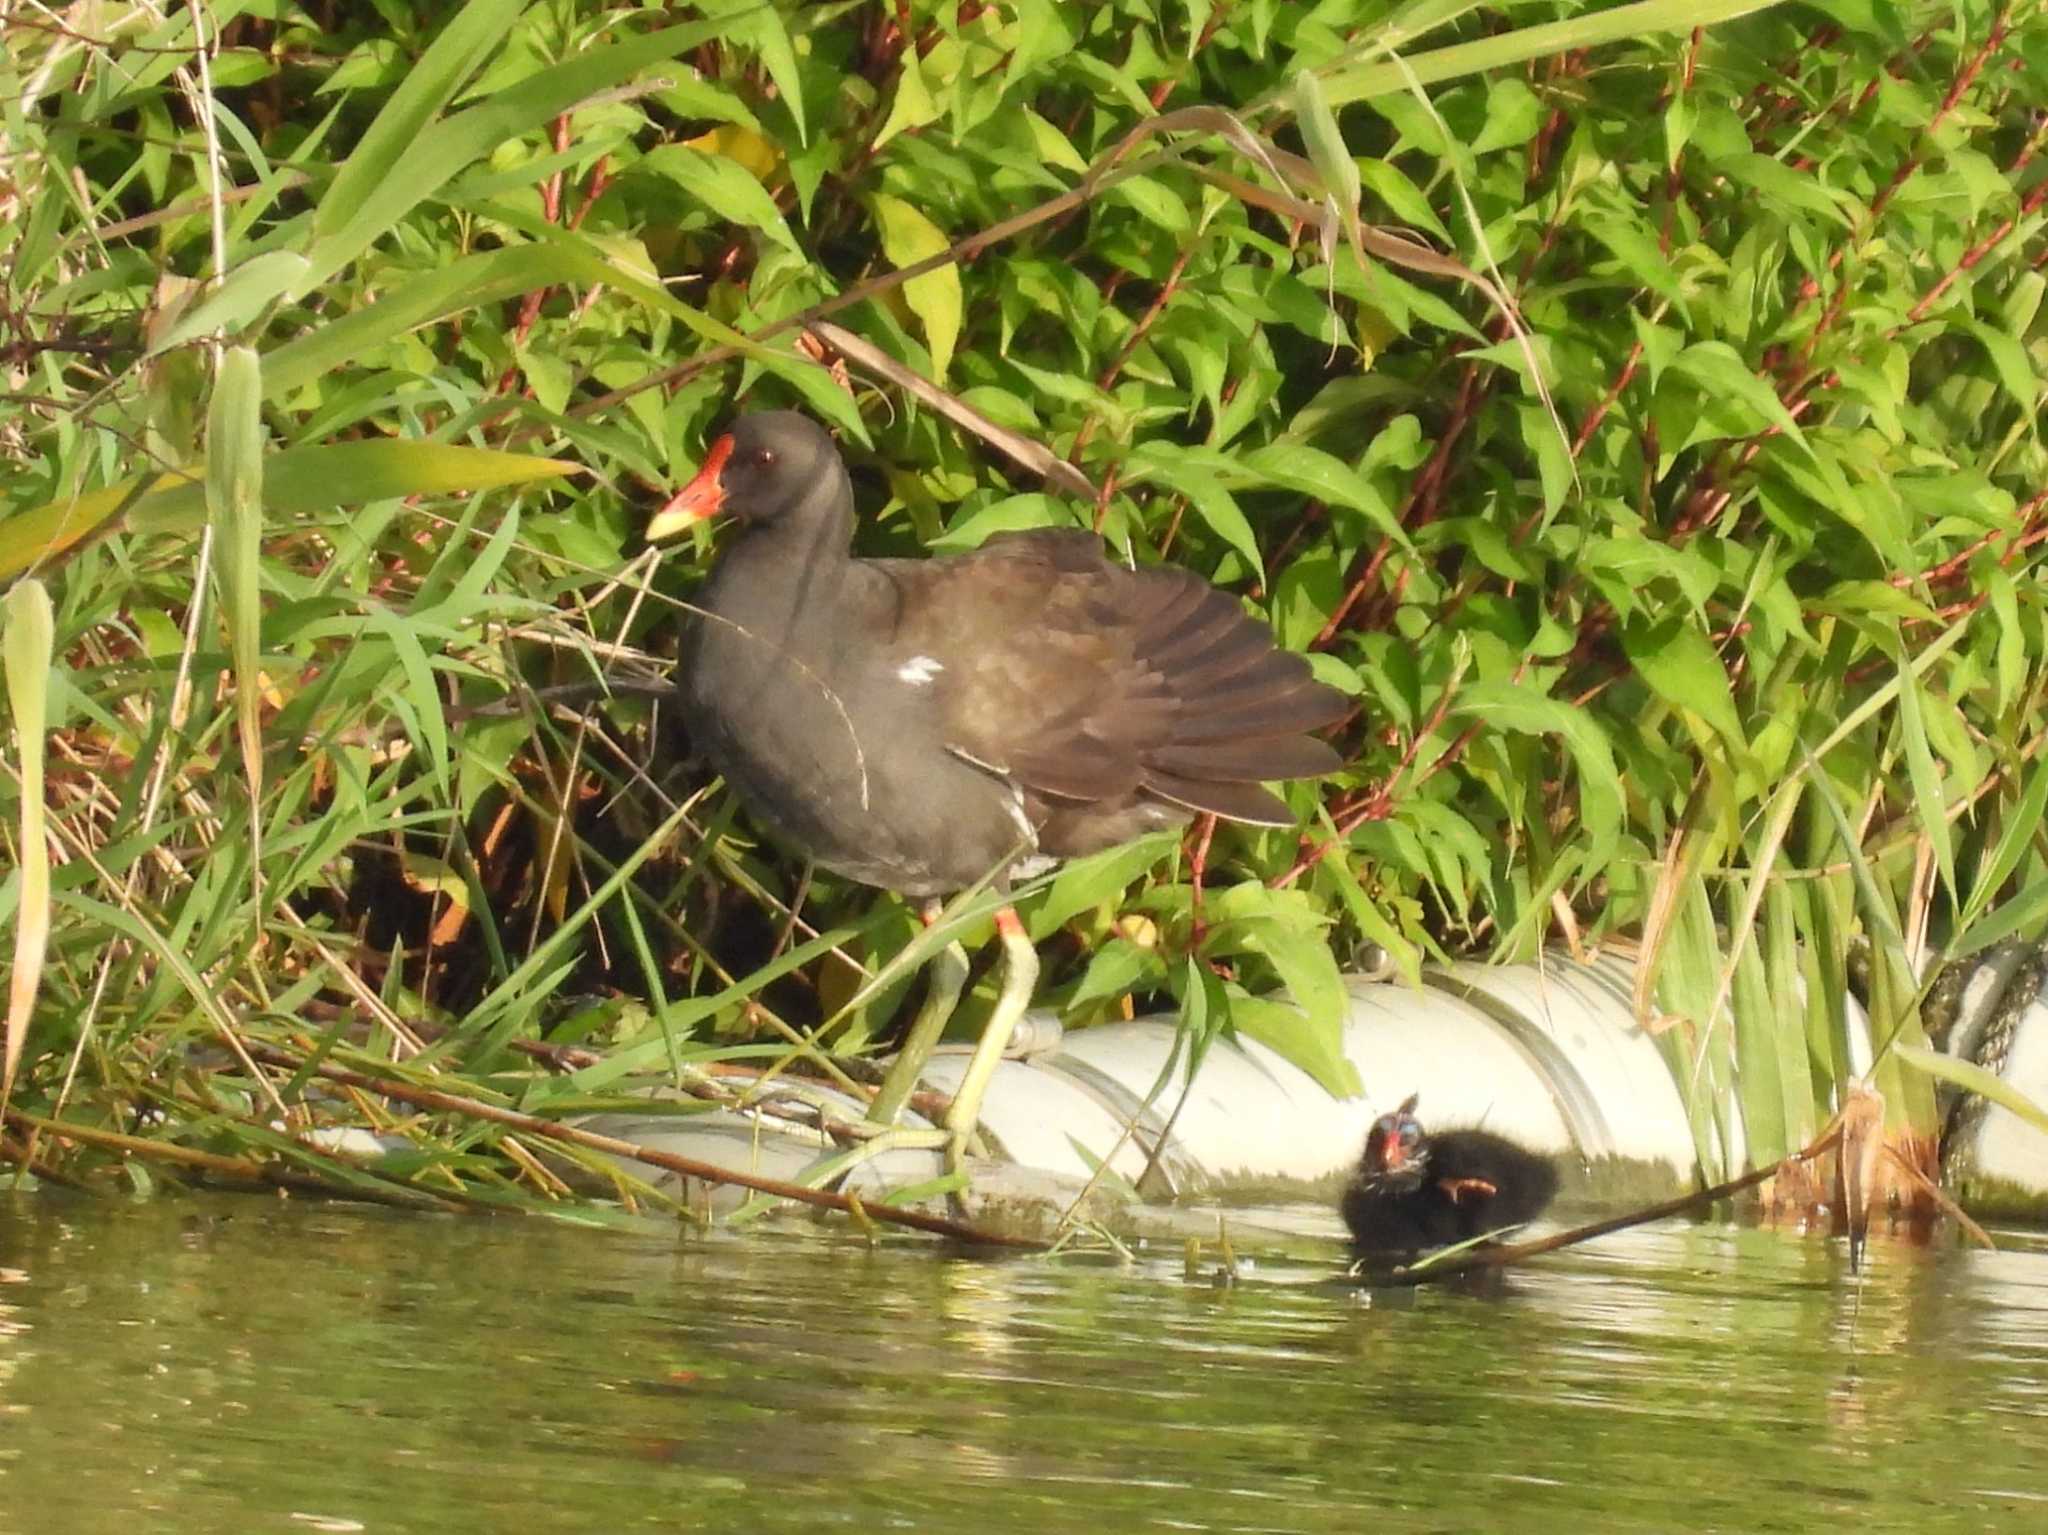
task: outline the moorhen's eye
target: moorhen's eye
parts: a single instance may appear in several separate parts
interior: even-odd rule
[[[772,466],[776,461],[776,454],[772,449],[766,448],[756,449],[752,456],[752,462],[756,467],[765,468]]]

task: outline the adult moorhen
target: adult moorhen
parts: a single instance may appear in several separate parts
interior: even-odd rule
[[[1500,1135],[1475,1128],[1427,1133],[1414,1114],[1419,1095],[1411,1095],[1398,1109],[1373,1122],[1358,1166],[1342,1197],[1341,1211],[1359,1256],[1406,1253],[1465,1241],[1536,1218],[1556,1194],[1559,1176],[1551,1160]]]
[[[1000,534],[969,554],[920,560],[852,558],[853,489],[829,435],[803,415],[777,412],[744,416],[712,444],[699,473],[654,515],[645,532],[655,541],[720,511],[740,525],[698,595],[677,678],[693,740],[765,829],[830,871],[916,897],[939,897],[993,875],[998,888],[1055,860],[1089,854],[1203,812],[1251,824],[1292,826],[1296,817],[1260,782],[1323,775],[1341,763],[1331,746],[1304,733],[1339,720],[1350,705],[1227,595],[1180,567],[1128,568],[1104,560],[1097,537],[1075,529]],[[1007,959],[1003,987],[946,1118],[948,1159],[957,1164],[985,1089],[1036,984],[1037,958],[1012,907],[995,918]],[[953,1000],[949,994],[934,1024],[921,1020],[898,1060],[911,1083]],[[955,996],[966,962],[956,947],[951,985]]]

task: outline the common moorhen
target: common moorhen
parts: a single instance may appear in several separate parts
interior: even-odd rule
[[[1557,1193],[1558,1173],[1551,1160],[1500,1135],[1475,1128],[1427,1133],[1414,1114],[1419,1095],[1412,1095],[1396,1110],[1373,1122],[1358,1166],[1343,1195],[1341,1208],[1357,1254],[1370,1255],[1409,1252],[1461,1242],[1534,1219]]]
[[[1304,733],[1337,721],[1350,706],[1227,595],[1180,567],[1127,568],[1104,560],[1097,537],[1076,529],[998,534],[972,553],[919,560],[852,558],[853,489],[830,437],[805,416],[777,412],[744,416],[712,444],[700,471],[648,523],[650,541],[722,511],[740,524],[698,595],[677,678],[694,742],[765,828],[823,867],[864,883],[929,898],[993,877],[1000,888],[1053,860],[1086,855],[1203,812],[1251,824],[1292,826],[1295,815],[1260,782],[1322,775],[1341,764],[1336,750]],[[946,1117],[949,1155],[955,1162],[977,1119],[980,1098],[1036,983],[1037,956],[1008,905],[995,918],[1007,958],[1003,989]]]

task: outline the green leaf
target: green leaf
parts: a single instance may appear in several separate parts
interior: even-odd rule
[[[1179,842],[1178,831],[1155,832],[1118,847],[1063,864],[1042,898],[1026,911],[1033,942],[1042,941],[1071,919],[1118,897],[1126,888],[1165,858]]]
[[[1227,988],[1229,1021],[1237,1032],[1258,1042],[1309,1075],[1334,1098],[1358,1097],[1364,1090],[1356,1067],[1342,1051],[1341,1035],[1308,1026],[1304,1013],[1294,1006],[1242,993],[1237,988]]]
[[[895,92],[889,113],[875,137],[872,148],[879,150],[899,133],[928,125],[941,117],[941,110],[933,99],[923,75],[917,48],[912,46],[904,49]]]
[[[1002,88],[1005,96],[1017,82],[1029,76],[1043,64],[1061,59],[1076,47],[1077,41],[1068,7],[1055,0],[1014,0],[1006,7],[1015,17],[1010,34],[1010,53]]]
[[[2018,804],[2003,816],[2003,825],[1995,847],[1979,871],[1964,908],[1962,926],[1966,933],[1978,916],[1985,912],[2042,832],[2048,809],[2048,759],[2036,759]],[[1973,944],[1972,949],[1981,949],[1983,945]]]
[[[1792,440],[1803,443],[1797,423],[1771,386],[1725,341],[1702,341],[1687,347],[1669,364],[1670,371],[1689,377],[1712,395],[1739,402],[1761,422],[1775,425]]]
[[[1127,474],[1126,485],[1153,479],[1185,497],[1202,521],[1247,561],[1263,581],[1264,565],[1252,527],[1233,496],[1220,483],[1212,460],[1217,457],[1155,441],[1138,444],[1126,463],[1137,472]]]
[[[1764,206],[1776,209],[1805,209],[1845,228],[1851,225],[1851,217],[1815,176],[1794,169],[1767,155],[1747,152],[1720,158],[1717,163],[1731,178],[1761,193]]]
[[[672,180],[717,217],[758,231],[793,254],[804,254],[772,198],[750,171],[728,157],[705,153],[680,143],[656,147],[641,163]]]
[[[1324,98],[1317,75],[1304,69],[1294,79],[1294,107],[1299,131],[1325,192],[1335,199],[1339,209],[1355,216],[1361,197],[1360,171],[1344,140],[1335,117]]]
[[[146,355],[155,356],[199,337],[217,333],[235,335],[285,293],[295,291],[310,267],[305,257],[294,252],[274,251],[257,256],[232,271],[210,295],[157,336]]]
[[[1214,955],[1255,954],[1267,958],[1311,1028],[1334,1037],[1348,1008],[1348,995],[1326,936],[1326,922],[1299,889],[1272,889],[1250,880],[1212,893],[1202,912],[1209,929],[1204,951]]]
[[[1040,493],[1028,493],[1002,499],[982,506],[962,517],[937,538],[929,541],[928,547],[939,554],[977,548],[997,533],[1049,527],[1069,528],[1079,526],[1070,501]]]
[[[755,2],[741,6],[736,17],[720,22],[728,37],[753,45],[776,88],[777,96],[793,118],[800,146],[809,143],[801,74],[793,42],[782,14],[775,4]]]
[[[1631,664],[1659,695],[1676,708],[1696,713],[1737,752],[1747,751],[1747,744],[1723,663],[1704,634],[1681,616],[1654,622],[1639,620],[1623,625],[1622,640]]]
[[[401,142],[388,146],[357,175],[356,166],[366,156],[360,145],[320,205],[325,221],[317,225],[307,269],[293,290],[302,296],[342,269],[470,164],[601,91],[616,86],[640,70],[721,35],[726,23],[714,21],[687,24],[584,50],[497,93],[482,104],[420,129],[415,123]],[[345,200],[339,191],[345,181],[350,194]]]
[[[1789,1034],[1803,1044],[1800,1016],[1774,999],[1764,977],[1762,959],[1752,931],[1736,935],[1738,947],[1730,1003],[1734,1024],[1738,1088],[1745,1130],[1746,1154],[1753,1166],[1780,1159],[1793,1149],[1786,1118],[1779,1041]]]
[[[264,359],[263,378],[267,398],[275,400],[409,332],[449,316],[473,310],[583,275],[586,269],[567,251],[548,245],[519,245],[461,258],[444,267],[402,277],[390,273],[374,301],[344,312],[273,350]]]
[[[313,230],[316,241],[333,237],[351,221],[358,210],[419,146],[422,134],[490,54],[501,45],[526,0],[469,0],[407,72],[333,178],[318,206]]]
[[[1145,948],[1121,938],[1112,938],[1096,949],[1079,984],[1067,1000],[1068,1011],[1078,1011],[1087,1006],[1127,996],[1140,987],[1153,988],[1163,983],[1165,973],[1163,963],[1156,950]]]
[[[1153,176],[1133,175],[1120,180],[1105,194],[1107,198],[1127,203],[1145,219],[1176,236],[1184,236],[1192,232],[1193,222],[1185,201]]]
[[[2036,927],[2048,913],[2048,878],[2028,885],[2005,903],[1977,920],[1949,947],[1952,958],[1981,952],[2016,934],[2036,933]]]
[[[1035,111],[1024,109],[1023,117],[1034,146],[1042,160],[1047,164],[1085,176],[1088,169],[1087,161],[1078,153],[1065,133]]]
[[[950,263],[908,281],[903,287],[904,299],[921,323],[932,358],[933,381],[943,382],[961,328],[963,307],[961,279],[957,265]],[[899,269],[944,253],[952,243],[926,216],[904,200],[885,194],[876,194],[873,204],[886,256]]]
[[[1951,902],[1957,899],[1954,844],[1947,814],[1947,795],[1931,749],[1922,712],[1922,684],[1918,678],[1904,670],[1902,662],[1899,693],[1900,727],[1913,794],[1915,817],[1920,830],[1928,837]],[[1895,649],[1903,643],[1894,629]]]
[[[1469,684],[1458,694],[1453,709],[1456,714],[1481,721],[1487,728],[1559,737],[1579,768],[1579,803],[1577,820],[1589,847],[1589,870],[1598,870],[1612,858],[1627,818],[1625,797],[1607,738],[1590,715],[1549,697],[1530,683],[1501,680]]]
[[[1590,213],[1582,219],[1584,227],[1614,255],[1628,274],[1651,291],[1670,300],[1682,318],[1688,315],[1685,296],[1678,277],[1651,230],[1632,218]]]
[[[1769,7],[1777,0],[1640,0],[1636,3],[1572,17],[1563,21],[1511,28],[1490,37],[1403,57],[1400,61],[1339,67],[1324,78],[1324,96],[1331,106],[1407,91],[1415,84],[1427,85],[1471,74],[1500,70],[1525,61],[1666,32],[1686,32]]]
[[[262,702],[260,556],[263,527],[262,504],[265,436],[261,416],[262,383],[259,356],[247,347],[231,347],[222,352],[209,408],[206,449],[206,500],[214,532],[218,589],[229,633],[240,744],[252,805],[260,804],[263,780],[260,711]],[[262,818],[251,817],[251,836],[256,834]]]
[[[1244,453],[1237,463],[1264,481],[1364,515],[1376,530],[1413,554],[1413,545],[1391,506],[1368,479],[1331,454],[1301,443],[1271,443]]]
[[[1486,95],[1486,118],[1479,133],[1469,146],[1473,155],[1482,154],[1494,149],[1519,147],[1534,137],[1540,129],[1548,111],[1542,99],[1521,80],[1511,76],[1490,81]]]
[[[388,498],[481,491],[585,472],[577,463],[490,450],[414,441],[365,440],[284,450],[265,459],[263,501],[269,512],[291,515]],[[190,531],[201,523],[205,506],[201,467],[170,472],[52,503],[0,521],[0,580],[74,546],[125,508],[131,529],[148,532]]]
[[[429,658],[417,632],[417,625],[379,606],[369,613],[370,630],[386,637],[398,659],[406,683],[401,710],[417,728],[414,732],[434,779],[444,798],[448,792],[448,737],[440,693]]]
[[[2025,412],[2032,413],[2036,408],[2039,396],[2039,384],[2034,365],[2026,347],[2018,337],[2005,331],[1968,317],[1958,317],[1956,323],[1979,340],[1989,355],[2001,384]]]
[[[1893,1046],[1893,1053],[1904,1063],[1930,1076],[1953,1083],[2007,1109],[2038,1130],[2048,1134],[2048,1111],[1994,1073],[1976,1064],[1931,1048],[1901,1043]]]

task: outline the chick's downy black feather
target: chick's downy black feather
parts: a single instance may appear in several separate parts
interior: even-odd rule
[[[1470,1128],[1428,1133],[1414,1115],[1417,1099],[1412,1095],[1400,1108],[1374,1122],[1358,1165],[1340,1204],[1355,1250],[1362,1255],[1410,1252],[1459,1243],[1535,1219],[1557,1192],[1558,1174],[1552,1160],[1493,1132]]]

